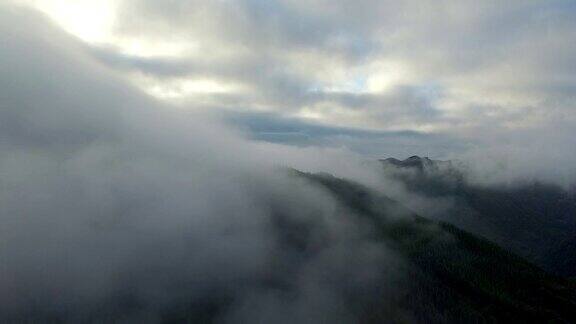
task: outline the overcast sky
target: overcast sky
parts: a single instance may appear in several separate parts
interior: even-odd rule
[[[528,149],[562,160],[573,159],[574,140],[576,121],[576,4],[573,0],[469,1],[269,0],[169,0],[16,0],[25,5],[41,10],[65,30],[81,40],[91,56],[129,80],[144,92],[185,109],[211,111],[248,132],[254,139],[299,145],[342,147],[371,157],[423,155],[441,158],[474,155],[485,156],[485,152],[507,152]],[[529,151],[518,155],[528,159]]]
[[[576,173],[574,90],[576,83],[576,3],[569,1],[482,1],[416,1],[405,1],[143,0],[0,0],[0,261],[0,321],[10,317],[61,314],[71,322],[126,311],[133,322],[155,322],[167,312],[215,297],[234,300],[222,315],[229,322],[353,322],[354,312],[342,306],[348,290],[380,297],[395,289],[379,276],[391,279],[404,275],[402,260],[374,237],[360,218],[341,217],[351,213],[323,190],[282,171],[286,166],[309,172],[326,172],[390,192],[398,188],[383,176],[380,164],[366,162],[366,158],[417,155],[475,160],[483,179],[505,180],[528,176],[569,182]],[[310,250],[295,239],[296,250],[283,246],[284,224],[291,238],[291,223],[303,232]],[[295,294],[277,294],[276,284],[261,286],[271,277]],[[436,203],[407,196],[406,201],[426,209]]]

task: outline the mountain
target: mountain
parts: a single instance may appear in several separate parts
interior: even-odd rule
[[[576,255],[574,248],[576,244],[576,194],[572,191],[556,185],[534,181],[505,186],[475,184],[467,179],[465,174],[455,162],[434,160],[414,156],[402,161],[392,158],[381,160],[384,171],[393,178],[404,184],[409,191],[431,199],[451,199],[453,205],[445,212],[427,216],[453,224],[472,233],[486,237],[512,252],[524,257],[554,274],[570,277],[576,276]]]
[[[174,286],[168,293],[182,296],[176,301],[165,301],[150,305],[135,288],[128,285],[96,307],[90,304],[86,315],[74,318],[75,311],[64,307],[32,308],[23,313],[0,314],[0,322],[5,323],[220,323],[224,322],[295,323],[291,313],[306,311],[297,318],[299,323],[478,323],[571,323],[576,322],[576,283],[550,274],[527,260],[502,248],[486,239],[442,221],[428,219],[414,212],[400,202],[355,182],[325,174],[316,174],[290,170],[288,176],[300,190],[314,188],[314,192],[330,197],[335,204],[327,222],[318,208],[306,209],[283,194],[269,201],[270,246],[265,247],[270,253],[263,271],[257,271],[246,277],[240,276],[231,281],[218,281],[201,289],[193,285]],[[259,301],[257,309],[250,308],[249,318],[236,317],[238,309]],[[385,259],[374,267],[371,261],[384,254]],[[360,240],[344,238],[349,233],[359,234]],[[335,222],[341,231],[331,231],[327,228]],[[185,291],[195,290],[194,298],[187,297]],[[361,225],[364,231],[345,227]],[[194,261],[196,254],[183,254]],[[566,241],[567,246],[573,246],[574,241]],[[221,270],[214,266],[215,273]],[[359,255],[366,252],[368,257]],[[203,283],[208,279],[200,278]]]
[[[406,269],[411,283],[406,287],[405,298],[399,301],[398,308],[408,309],[413,316],[408,322],[436,323],[459,322],[576,322],[576,286],[572,282],[550,275],[521,257],[515,255],[482,238],[469,233],[445,222],[429,220],[414,213],[397,202],[355,183],[323,174],[297,173],[324,188],[359,217],[367,219],[376,230],[376,239],[390,246],[409,261],[410,267]],[[390,313],[380,314],[373,304],[363,309],[362,323],[403,322],[397,318],[390,319]]]

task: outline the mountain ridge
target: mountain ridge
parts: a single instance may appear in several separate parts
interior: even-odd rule
[[[576,240],[576,195],[570,190],[554,184],[535,181],[531,182],[519,183],[513,186],[479,185],[467,179],[466,171],[453,161],[432,160],[426,157],[413,156],[404,160],[389,158],[379,160],[385,173],[405,186],[408,191],[432,199],[450,199],[453,203],[447,212],[436,215],[428,214],[427,216],[453,224],[472,233],[486,237],[512,252],[519,254],[551,272],[560,275],[570,277],[576,276],[576,268],[570,265],[576,264],[576,257],[571,248],[574,244],[569,242]],[[417,172],[404,172],[408,170]]]
[[[298,173],[303,177],[324,188],[343,204],[356,211],[359,216],[371,220],[381,235],[381,239],[387,242],[414,264],[416,270],[411,275],[422,302],[433,308],[433,312],[419,312],[416,305],[408,303],[409,307],[414,308],[419,322],[451,322],[474,321],[479,322],[542,321],[570,322],[576,320],[576,313],[572,311],[576,303],[575,286],[568,281],[548,274],[525,259],[503,249],[494,243],[464,231],[449,223],[430,220],[414,213],[397,202],[379,194],[359,184],[324,174]],[[394,211],[400,209],[404,216],[390,217],[388,212],[390,203]],[[439,318],[434,317],[435,312],[439,312]]]

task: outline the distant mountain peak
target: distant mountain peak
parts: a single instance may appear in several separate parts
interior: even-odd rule
[[[427,157],[422,157],[415,155],[414,155],[406,159],[405,160],[405,161],[410,160],[429,160],[429,158]]]
[[[380,161],[386,164],[390,164],[397,167],[406,167],[422,169],[427,167],[436,165],[445,161],[433,160],[427,157],[422,157],[415,155],[408,158],[401,160],[395,158],[391,158],[381,159]]]

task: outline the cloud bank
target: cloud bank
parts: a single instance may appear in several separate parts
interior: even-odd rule
[[[81,6],[56,6],[57,1],[20,1],[34,3],[72,33],[83,39],[93,56],[146,92],[187,109],[212,111],[229,117],[235,125],[254,133],[252,137],[260,140],[293,144],[345,148],[370,157],[394,156],[402,159],[415,154],[445,159],[452,158],[472,160],[482,156],[500,166],[507,160],[512,165],[502,177],[530,177],[552,169],[571,169],[560,173],[573,174],[574,157],[571,153],[576,120],[574,91],[576,87],[576,68],[573,58],[576,54],[576,6],[569,0],[539,1],[439,1],[306,1],[165,1],[131,0],[95,2],[84,0]],[[279,126],[263,134],[253,127],[263,116],[268,116],[267,126]],[[66,12],[96,22],[89,25],[73,19]],[[565,176],[545,174],[541,178],[559,181]],[[331,132],[311,132],[310,126]],[[283,132],[287,124],[294,132]]]
[[[121,318],[128,322],[157,321],[192,313],[226,322],[253,320],[267,322],[352,321],[356,314],[346,304],[346,296],[382,296],[395,287],[375,285],[398,277],[400,260],[387,249],[367,239],[368,229],[325,193],[280,171],[284,167],[326,172],[381,187],[380,178],[350,149],[370,157],[392,151],[411,156],[411,150],[480,161],[497,179],[521,177],[568,178],[576,160],[570,149],[574,123],[572,86],[574,30],[570,3],[454,3],[426,4],[386,2],[214,1],[117,1],[117,20],[98,42],[83,42],[51,25],[40,14],[9,5],[0,6],[0,256],[0,316],[6,319],[66,319],[72,322]],[[246,139],[228,124],[241,125],[260,143]],[[495,174],[489,161],[500,167],[502,158],[512,162]],[[222,115],[228,123],[217,121],[212,115]]]
[[[356,316],[344,300],[350,290],[363,294],[381,294],[387,287],[374,288],[373,283],[394,275],[394,257],[390,251],[366,238],[367,228],[348,216],[348,212],[322,191],[286,174],[282,167],[291,165],[308,171],[323,170],[358,179],[370,179],[371,171],[361,167],[358,158],[346,151],[305,149],[251,142],[207,116],[175,110],[137,91],[111,70],[92,58],[85,46],[46,22],[44,18],[21,8],[3,5],[0,9],[0,255],[0,320],[5,321],[94,321],[157,322],[163,320],[215,320],[223,322],[259,321],[292,322],[349,321]]]

